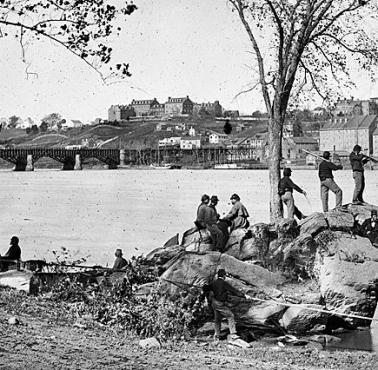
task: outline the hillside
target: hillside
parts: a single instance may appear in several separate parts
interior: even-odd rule
[[[122,124],[122,127],[106,125],[89,126],[81,128],[76,128],[65,131],[58,132],[52,131],[35,134],[26,134],[25,130],[4,130],[0,132],[0,144],[4,147],[65,147],[71,145],[85,145],[89,147],[114,148],[125,147],[135,149],[141,149],[149,147],[157,147],[159,140],[167,137],[176,136],[183,136],[187,134],[187,130],[192,127],[203,134],[208,130],[212,130],[222,133],[223,131],[224,121],[220,121],[212,119],[202,120],[178,118],[167,122],[160,122],[172,127],[172,131],[162,130],[156,132],[156,125],[161,121],[132,121]],[[265,122],[242,122],[244,127],[243,131],[236,132],[236,128],[240,121],[230,121],[233,129],[230,135],[230,139],[244,137],[267,131]],[[185,131],[174,129],[175,125],[181,125],[185,123],[186,127]]]

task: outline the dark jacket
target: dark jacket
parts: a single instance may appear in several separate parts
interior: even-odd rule
[[[334,170],[338,170],[343,168],[342,165],[337,165],[331,162],[326,161],[322,161],[319,166],[319,170],[318,172],[320,180],[323,181],[328,178],[333,179],[333,176],[332,171]]]
[[[205,219],[206,225],[213,225],[217,223],[219,218],[219,216],[216,209],[214,205],[211,205],[207,208],[209,208],[209,212],[207,216],[208,216],[206,220]]]
[[[240,292],[223,279],[218,278],[210,284],[210,289],[213,293],[213,298],[221,302],[226,302],[228,299],[228,294],[230,293],[236,296],[242,297],[245,295],[244,294]]]
[[[127,267],[127,260],[122,257],[117,257],[114,263],[113,268],[114,270],[118,270],[123,269],[126,265]]]
[[[299,187],[291,180],[289,176],[285,176],[281,179],[280,180],[278,186],[278,194],[281,195],[285,194],[286,191],[293,192],[293,188],[294,189],[300,193],[303,193],[303,190]]]
[[[364,164],[369,160],[365,155],[360,153],[358,154],[357,154],[354,152],[352,152],[349,157],[352,169],[352,171],[364,172]]]
[[[198,208],[197,213],[197,217],[195,223],[198,229],[202,229],[206,228],[206,221],[209,219],[211,210],[210,210],[208,205],[205,203],[201,203]]]
[[[13,260],[20,260],[21,256],[21,250],[19,246],[17,245],[11,245],[9,249],[5,255],[6,259]]]
[[[373,224],[371,219],[370,218],[366,220],[365,220],[361,226],[360,229],[360,234],[364,237],[368,237],[372,244],[378,244],[378,221],[375,221]]]

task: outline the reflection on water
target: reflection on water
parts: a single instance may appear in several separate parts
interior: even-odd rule
[[[339,334],[337,336],[342,340],[339,342],[334,342],[327,344],[326,348],[330,350],[354,350],[369,351],[378,353],[378,327],[370,330],[357,330]]]

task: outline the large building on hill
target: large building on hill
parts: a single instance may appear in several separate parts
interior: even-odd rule
[[[151,108],[160,104],[155,97],[154,99],[146,100],[137,100],[133,99],[130,105],[130,106],[134,108],[137,117],[138,116],[146,116],[150,115]]]
[[[165,104],[165,114],[168,115],[172,115],[170,116],[185,114],[191,115],[193,113],[193,109],[194,103],[190,100],[189,96],[184,97],[186,98],[176,98],[168,97],[168,99],[166,103]]]
[[[112,105],[108,110],[108,121],[111,122],[120,121],[129,119],[129,117],[133,117],[136,116],[136,112],[135,112],[134,108],[128,105]]]
[[[372,98],[368,100],[355,100],[352,98],[350,99],[340,99],[336,102],[335,106],[332,110],[332,114],[334,117],[339,116],[344,116],[367,115],[378,115],[378,98]]]
[[[373,134],[377,126],[378,115],[358,115],[350,116],[340,115],[335,117],[324,125],[320,130],[320,150],[322,151],[326,150],[333,151],[351,151],[354,145],[359,144],[364,152],[368,154],[372,154],[374,149],[373,146]]]
[[[219,102],[217,99],[214,103],[210,103],[210,102],[206,103],[202,103],[198,104],[198,103],[194,104],[193,110],[193,114],[194,114],[201,117],[211,116],[209,117],[222,117],[223,115],[223,108]]]

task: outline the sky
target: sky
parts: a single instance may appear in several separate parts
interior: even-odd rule
[[[258,90],[235,98],[237,94],[245,89],[256,80],[256,72],[251,68],[253,61],[247,36],[237,17],[225,0],[133,0],[139,9],[127,19],[119,38],[112,40],[115,60],[120,60],[130,63],[131,78],[119,83],[104,85],[98,75],[81,61],[63,49],[46,40],[33,43],[26,50],[28,70],[37,74],[27,77],[25,72],[26,64],[22,62],[20,45],[16,39],[0,37],[0,117],[8,117],[14,114],[25,118],[29,116],[38,121],[49,113],[57,112],[67,119],[93,120],[98,117],[107,119],[107,110],[113,104],[128,104],[133,99],[149,99],[156,98],[163,104],[169,97],[183,97],[188,95],[192,100],[199,103],[217,100],[227,109],[236,109],[245,114],[250,114],[256,110],[265,110]],[[354,76],[358,90],[346,92],[347,96],[364,99],[378,95],[378,85],[372,83],[362,74],[357,71]]]

